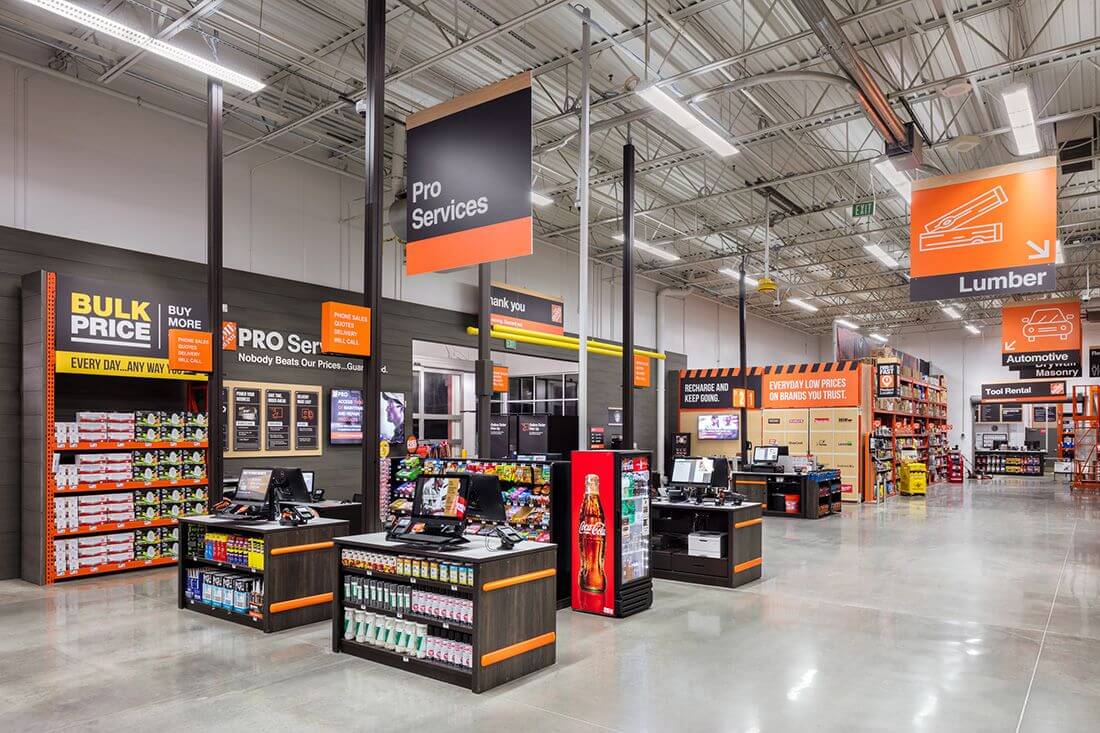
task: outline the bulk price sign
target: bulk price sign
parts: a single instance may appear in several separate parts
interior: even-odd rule
[[[919,180],[912,183],[910,243],[910,301],[923,301],[964,297],[986,297],[1057,290],[1055,258],[1057,206],[1056,198],[1057,158],[1047,157],[952,175]]]
[[[531,254],[533,245],[530,191],[531,173],[531,74],[526,72],[474,92],[409,116],[406,121],[408,182],[406,268],[409,275],[445,270]]]

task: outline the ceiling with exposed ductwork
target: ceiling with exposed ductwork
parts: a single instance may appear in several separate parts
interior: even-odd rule
[[[839,317],[887,334],[959,328],[961,322],[984,328],[1000,322],[1000,299],[914,304],[908,300],[908,220],[906,203],[874,167],[887,139],[911,122],[925,149],[917,178],[1018,161],[1001,93],[1009,84],[1027,84],[1040,126],[1041,155],[1059,155],[1066,164],[1059,176],[1060,297],[1077,295],[1085,288],[1089,263],[1100,260],[1094,237],[1100,230],[1100,178],[1096,135],[1100,98],[1100,3],[1089,0],[592,0],[591,255],[612,267],[620,261],[621,145],[630,137],[637,147],[637,236],[666,255],[638,252],[640,276],[731,304],[738,298],[737,267],[760,280],[767,264],[779,297],[752,292],[749,310],[805,333],[825,333]],[[345,0],[73,0],[77,4],[266,82],[256,95],[227,86],[226,107],[227,156],[261,145],[358,175],[364,167],[362,122],[353,109],[363,87],[363,5]],[[387,6],[387,180],[406,115],[526,69],[533,70],[534,189],[553,198],[553,205],[535,208],[537,242],[575,254],[578,248],[577,185],[581,21],[575,3],[553,0],[392,0]],[[73,23],[22,0],[0,0],[0,55],[29,61],[200,120],[204,114],[205,82],[199,74]],[[708,115],[740,150],[722,159],[647,105],[636,92],[650,82]],[[873,216],[854,218],[852,204],[874,200]],[[875,245],[898,265],[892,267],[867,249]]]

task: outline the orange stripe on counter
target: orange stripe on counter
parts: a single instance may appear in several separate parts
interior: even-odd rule
[[[327,549],[334,547],[334,542],[330,541],[322,542],[274,548],[271,551],[271,555],[275,556]]]
[[[280,613],[306,607],[333,602],[333,593],[329,592],[316,595],[299,598],[285,601],[275,602],[270,605],[270,613]]]
[[[757,485],[766,485],[766,480],[746,480],[737,478],[739,479],[735,479],[736,484]]]
[[[482,655],[481,660],[481,666],[486,667],[539,648],[554,643],[556,639],[556,632],[550,632]]]
[[[735,523],[734,528],[737,529],[758,525],[763,523],[762,517]]]
[[[734,566],[734,573],[739,573],[752,568],[762,565],[762,557],[758,557],[758,558],[738,564]]]
[[[482,590],[488,592],[520,584],[531,582],[545,578],[556,576],[556,568],[550,568],[488,582],[483,584]]]

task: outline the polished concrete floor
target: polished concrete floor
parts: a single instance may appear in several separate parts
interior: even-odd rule
[[[902,498],[816,522],[767,518],[763,580],[734,591],[657,581],[654,609],[619,622],[561,611],[556,666],[481,695],[331,652],[326,623],[270,636],[175,608],[173,571],[155,571],[39,588],[16,581],[0,582],[0,731],[74,730],[84,731],[269,730],[460,731],[895,731],[1100,731],[1100,498],[1075,496],[1051,480],[933,487],[927,500]]]

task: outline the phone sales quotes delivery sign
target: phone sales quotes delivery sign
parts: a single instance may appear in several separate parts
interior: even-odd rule
[[[532,254],[533,243],[531,205],[531,75],[528,71],[455,99],[410,115],[406,120],[407,140],[406,273],[410,275],[446,270]]]
[[[922,301],[968,297],[991,297],[1056,290],[1057,158],[1047,157],[957,174],[919,180],[912,183],[910,242],[910,301]]]
[[[58,274],[55,289],[55,359],[57,372],[155,378],[206,380],[206,375],[174,370],[169,363],[170,330],[209,331],[209,321],[204,297],[189,293],[175,292],[155,287]]]

